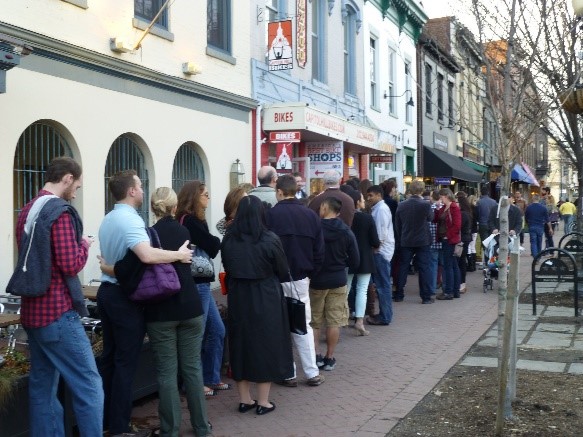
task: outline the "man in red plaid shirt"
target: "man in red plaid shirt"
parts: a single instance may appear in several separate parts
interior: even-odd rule
[[[22,297],[21,322],[28,335],[31,365],[29,380],[29,404],[30,436],[64,435],[63,408],[56,396],[59,374],[63,378],[72,393],[73,408],[81,436],[102,436],[103,406],[103,394],[101,378],[98,372],[90,343],[74,307],[74,296],[69,284],[84,267],[88,257],[88,250],[94,240],[86,236],[81,236],[82,228],[78,215],[72,206],[67,206],[67,210],[61,214],[51,223],[42,223],[40,214],[34,219],[37,230],[42,227],[50,228],[50,253],[29,253],[30,267],[34,267],[34,258],[47,256],[51,259],[50,285],[45,293],[36,297]],[[41,204],[47,205],[45,196],[52,198],[59,197],[67,202],[74,199],[82,183],[81,166],[69,157],[59,157],[50,162],[46,172],[46,183],[38,195],[23,208],[17,220],[16,235],[20,250],[26,250],[33,246],[20,247],[28,216],[36,213]],[[37,201],[41,201],[31,213],[31,209]]]

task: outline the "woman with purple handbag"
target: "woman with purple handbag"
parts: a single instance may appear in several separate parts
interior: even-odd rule
[[[191,274],[189,264],[176,262],[172,264],[178,276],[181,287],[179,292],[163,300],[152,304],[144,303],[144,312],[147,332],[153,352],[159,388],[159,399],[160,435],[178,436],[181,423],[181,407],[177,379],[180,369],[190,412],[190,421],[196,436],[211,435],[211,426],[208,421],[206,408],[201,357],[200,353],[204,332],[204,319],[201,301]],[[158,236],[161,249],[176,250],[186,241],[190,239],[188,230],[172,217],[176,211],[177,201],[176,193],[169,187],[160,187],[151,195],[151,209],[156,216],[157,221],[153,228]],[[105,265],[100,266],[107,273],[110,268],[121,282],[136,271],[135,261],[127,256],[112,267]]]

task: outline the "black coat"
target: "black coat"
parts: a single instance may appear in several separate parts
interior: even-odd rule
[[[431,207],[431,203],[418,196],[411,196],[410,198],[398,204],[394,218],[395,242],[398,247],[416,247],[429,246],[431,243],[431,237],[429,227],[429,223],[433,221],[434,214]]]
[[[282,200],[265,212],[266,222],[269,229],[279,236],[284,249],[293,279],[298,280],[311,276],[321,268],[324,256],[324,242],[320,219],[316,213],[305,206],[298,200],[294,198]]]
[[[144,313],[146,322],[172,321],[179,321],[201,316],[203,312],[199,294],[190,272],[190,264],[175,262],[173,264],[180,280],[181,288],[180,292],[163,301],[144,305]],[[178,250],[189,237],[188,230],[171,217],[164,217],[153,226],[159,237],[162,249],[169,250]],[[122,288],[127,284],[131,284],[138,272],[145,267],[133,251],[129,250],[125,257],[115,264],[115,274]]]
[[[380,242],[374,220],[370,214],[356,210],[351,229],[355,236],[360,256],[360,263],[357,268],[349,269],[349,273],[353,273],[357,274],[362,273],[376,273],[373,248],[377,248],[380,246]]]
[[[472,241],[472,219],[471,214],[466,211],[461,211],[462,224],[461,227],[461,242],[468,243]]]

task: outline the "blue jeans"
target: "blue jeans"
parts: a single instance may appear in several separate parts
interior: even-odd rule
[[[356,277],[355,294],[355,306],[354,304],[356,318],[363,318],[365,313],[367,296],[368,287],[370,282],[371,274],[369,273],[364,273],[352,274],[348,273],[348,280],[347,284],[350,286],[353,282],[353,278]]]
[[[130,431],[130,424],[133,396],[133,383],[143,345],[145,330],[145,325],[142,307],[129,300],[119,285],[107,282],[103,282],[100,286],[97,295],[98,308],[102,323],[103,341],[103,350],[100,361],[99,368],[103,381],[105,399],[104,412],[104,423],[109,429],[111,435],[126,433]]]
[[[445,241],[442,242],[443,260],[443,277],[442,286],[444,294],[455,296],[459,297],[460,287],[460,272],[457,257],[453,256],[455,245]]]
[[[436,295],[437,283],[437,277],[439,261],[441,249],[430,249],[429,254],[429,283],[431,295],[432,296]]]
[[[378,296],[379,304],[379,320],[384,323],[391,323],[393,314],[392,305],[392,296],[391,273],[391,264],[381,255],[375,252],[374,256],[374,260],[377,272],[373,276],[373,281],[375,284]]]
[[[181,423],[181,406],[176,377],[180,371],[184,384],[189,411],[191,424],[196,436],[203,436],[209,434],[206,404],[203,386],[202,367],[200,352],[204,330],[203,315],[197,317],[180,321],[151,322],[147,324],[147,330],[153,352],[159,388],[159,411],[161,435],[178,436]]]
[[[77,313],[71,310],[62,314],[60,318],[45,327],[25,329],[28,335],[31,365],[29,380],[29,410],[30,432],[31,437],[58,436],[65,436],[63,412],[63,408],[57,397],[57,388],[60,374],[72,393],[72,403],[81,436],[101,437],[103,432],[103,388],[90,343]]]
[[[567,215],[563,215],[564,225],[564,233],[566,234],[571,231],[569,231],[570,226],[573,220],[573,215],[569,214],[565,214]]]
[[[537,226],[529,226],[529,234],[531,249],[531,253],[534,259],[541,251],[542,249],[542,240],[544,232],[544,228]]]
[[[210,290],[210,283],[198,283],[197,286],[201,301],[204,314],[204,319],[203,321],[205,329],[202,347],[202,354],[203,374],[204,382],[207,386],[221,383],[221,371],[223,355],[225,332],[225,327],[219,313],[218,308]]]
[[[419,247],[400,247],[400,264],[397,289],[395,298],[404,298],[404,288],[406,284],[409,271],[409,266],[414,254],[416,257],[416,265],[418,270],[419,292],[422,300],[427,300],[431,298],[432,292],[430,270],[430,250],[429,246],[423,246]]]

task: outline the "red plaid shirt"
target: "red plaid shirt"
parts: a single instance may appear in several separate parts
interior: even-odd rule
[[[72,300],[65,281],[65,275],[70,276],[77,275],[85,266],[88,256],[88,247],[85,242],[77,243],[75,231],[69,213],[64,213],[53,223],[51,233],[51,254],[52,258],[51,275],[51,282],[47,293],[41,296],[32,298],[22,298],[21,311],[21,323],[28,328],[37,328],[46,326],[58,319],[64,313],[72,309]],[[36,199],[41,196],[53,194],[45,190],[41,190],[36,198],[32,200],[24,207],[19,215],[16,228],[16,237],[19,245],[29,211]]]

